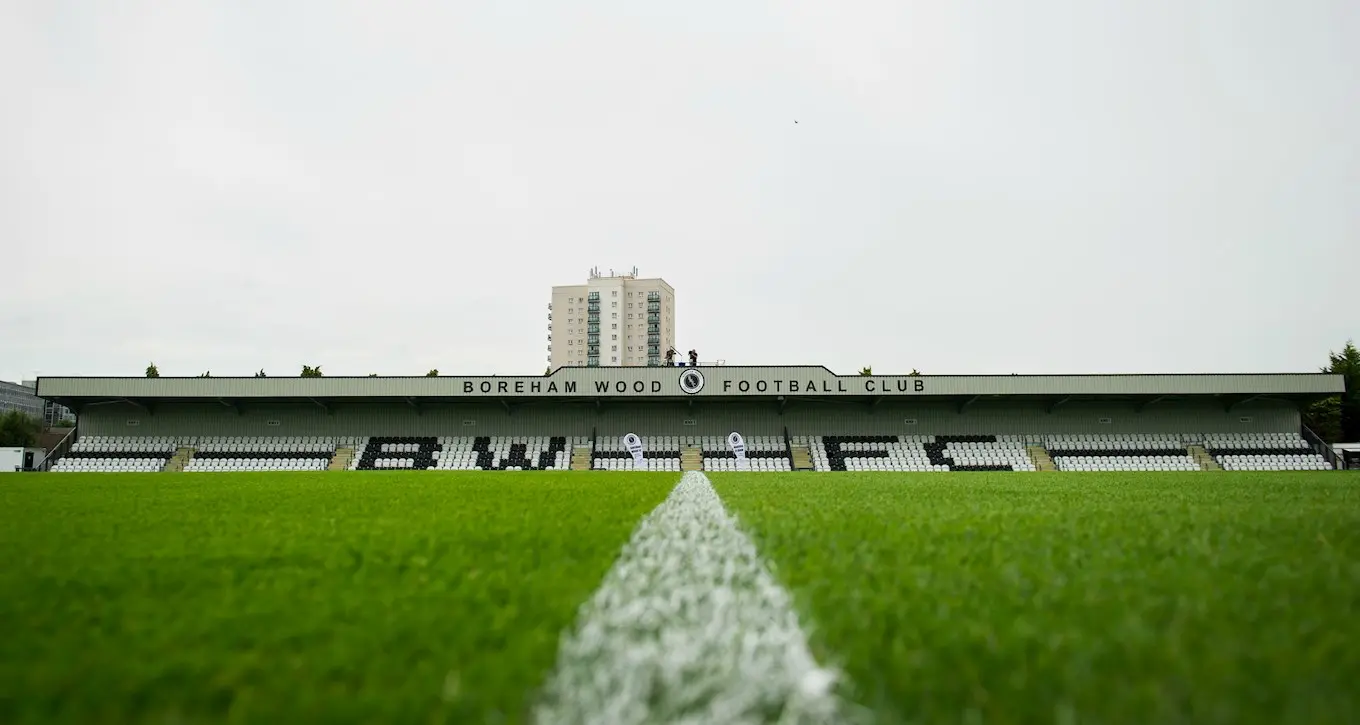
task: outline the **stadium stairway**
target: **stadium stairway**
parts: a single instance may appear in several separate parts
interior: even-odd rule
[[[790,449],[792,469],[796,471],[810,471],[815,470],[815,466],[813,462],[811,452],[808,446],[804,445],[792,445]]]
[[[592,448],[589,446],[578,446],[573,448],[570,465],[570,469],[576,471],[586,471],[591,470],[592,464]]]
[[[355,456],[355,452],[353,448],[349,446],[340,446],[335,449],[334,454],[327,467],[328,471],[348,470]]]
[[[1027,448],[1031,461],[1034,463],[1036,471],[1056,471],[1058,470],[1047,450],[1041,445],[1029,445]]]
[[[701,447],[696,445],[687,445],[681,448],[681,471],[699,471],[703,470],[703,460]]]
[[[1223,470],[1219,463],[1207,451],[1202,445],[1187,445],[1187,451],[1200,466],[1202,471],[1219,471]]]
[[[186,446],[179,446],[172,457],[167,462],[161,472],[183,472],[184,468],[192,459],[195,452],[195,448]]]

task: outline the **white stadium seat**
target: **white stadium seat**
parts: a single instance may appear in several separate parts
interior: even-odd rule
[[[484,450],[478,450],[478,439],[474,437],[455,437],[439,439],[441,449],[433,454],[435,465],[431,468],[443,470],[569,470],[572,445],[584,445],[589,439],[546,436],[488,436]]]
[[[354,450],[350,470],[569,470],[574,448],[592,447],[591,466],[594,470],[680,472],[682,451],[698,448],[704,471],[737,471],[736,460],[723,435],[642,435],[644,463],[636,467],[619,434],[600,434],[592,445],[591,438],[544,435],[413,437],[234,436],[82,436],[50,469],[55,472],[154,472],[163,470],[180,447],[193,449],[185,472],[250,471],[326,471],[339,446]],[[752,435],[744,437],[751,471],[791,471],[790,445],[807,447],[816,471],[1035,471],[1028,447],[1042,444],[1060,471],[1196,471],[1202,468],[1187,447],[1201,444],[1222,468],[1229,471],[1332,470],[1332,464],[1297,432],[1212,434],[1157,433],[1018,435],[893,435],[813,436]]]
[[[149,437],[93,436],[84,436],[75,442],[67,453],[52,466],[51,471],[56,472],[160,472],[181,444],[190,440],[163,436]]]
[[[1204,436],[1204,446],[1224,470],[1255,471],[1302,470],[1333,470],[1333,464],[1319,453],[1298,433],[1233,433],[1208,435]]]
[[[285,436],[232,437],[221,436],[199,437],[192,459],[184,467],[184,472],[293,471],[321,471],[326,470],[339,442],[336,438],[313,436],[290,437]]]
[[[782,434],[773,436],[746,436],[744,440],[750,471],[776,472],[792,470],[788,447]],[[703,454],[703,468],[707,471],[738,471],[735,454],[731,449],[725,436],[702,436],[699,443]]]
[[[859,435],[855,436],[794,436],[794,444],[809,447],[816,471],[1032,471],[1036,469],[1027,449],[1026,437],[985,435],[968,436],[888,435]]]
[[[631,455],[622,444],[623,433],[610,435],[601,434],[597,438],[592,456],[592,469],[597,470],[626,471],[638,470],[655,471],[681,471],[680,452],[683,445],[698,445],[698,439],[693,437],[664,435],[652,436],[640,435],[643,445],[644,460],[641,467],[636,466]]]
[[[372,437],[359,440],[359,453],[350,463],[350,470],[569,470],[572,446],[588,445],[588,438],[545,435],[535,436],[457,436],[435,437]]]
[[[1047,436],[1043,442],[1057,468],[1062,471],[1200,471],[1201,466],[1188,451],[1185,441],[1190,437],[1183,434],[1149,433],[1145,434],[1088,434]]]

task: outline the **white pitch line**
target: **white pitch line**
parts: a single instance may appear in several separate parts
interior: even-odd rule
[[[550,676],[533,718],[541,725],[633,725],[650,724],[737,725],[775,723],[806,725],[842,722],[845,710],[832,691],[838,675],[815,662],[788,593],[775,580],[751,541],[741,532],[703,473],[687,472],[665,501],[643,519],[593,598],[582,607],[576,629],[563,638],[555,671]]]

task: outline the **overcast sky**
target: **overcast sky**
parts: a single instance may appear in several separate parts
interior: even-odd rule
[[[1032,0],[1022,3],[890,1],[484,2],[130,2],[3,0],[0,24],[0,380],[46,375],[138,375],[154,360],[164,375],[296,375],[304,362],[341,374],[542,374],[551,285],[581,283],[592,265],[663,277],[677,289],[677,346],[729,364],[825,364],[837,372],[1005,373],[1314,371],[1360,327],[1360,4],[1350,0]]]

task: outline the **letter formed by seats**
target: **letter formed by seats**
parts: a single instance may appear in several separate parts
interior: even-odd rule
[[[746,448],[743,437],[739,433],[734,431],[728,435],[728,442],[736,458],[736,466],[738,470],[750,470],[750,463],[746,456]]]
[[[632,456],[635,470],[644,468],[643,442],[635,433],[630,433],[623,436],[622,441],[625,448]]]

